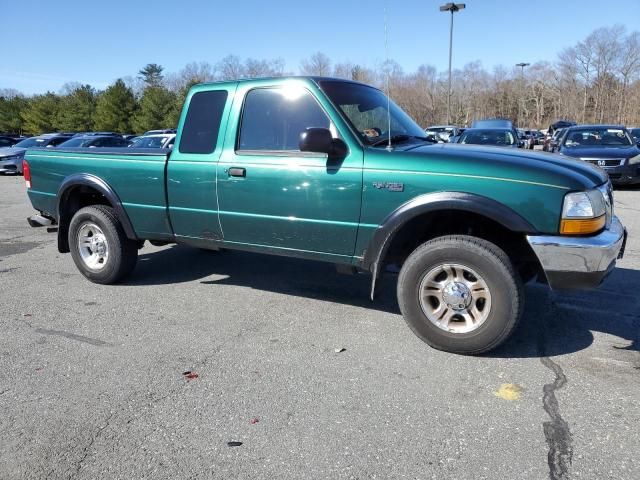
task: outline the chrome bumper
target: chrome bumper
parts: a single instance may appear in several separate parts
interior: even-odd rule
[[[622,258],[626,241],[627,234],[626,230],[618,218],[614,216],[608,229],[595,236],[589,237],[527,236],[528,242],[539,260],[551,288],[557,289],[564,288],[596,288],[602,281],[613,269],[617,258]]]

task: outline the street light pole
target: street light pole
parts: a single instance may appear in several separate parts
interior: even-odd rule
[[[438,7],[441,12],[451,12],[450,25],[449,52],[448,86],[447,105],[447,124],[451,125],[451,99],[452,77],[452,49],[453,27],[453,21],[454,13],[464,9],[466,5],[462,3],[448,3]]]
[[[524,97],[524,68],[531,64],[522,62],[515,65],[521,68],[521,75],[520,96],[518,116],[518,125],[521,129],[522,126],[520,125],[521,115],[523,109]]]

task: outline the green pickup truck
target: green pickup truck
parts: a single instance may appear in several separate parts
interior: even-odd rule
[[[291,77],[194,85],[185,101],[173,150],[121,149],[29,149],[25,157],[24,173],[30,200],[39,213],[28,219],[31,226],[48,226],[57,231],[59,252],[70,252],[79,271],[92,282],[111,285],[129,275],[135,267],[138,251],[147,240],[153,244],[178,243],[206,249],[234,249],[333,262],[342,270],[371,273],[371,300],[385,271],[398,271],[397,294],[401,312],[414,333],[436,349],[472,355],[493,349],[508,338],[523,313],[523,284],[536,278],[554,288],[590,288],[599,285],[623,252],[627,232],[613,213],[613,196],[606,172],[584,162],[550,154],[429,142],[421,128],[379,90],[357,82],[315,77]]]

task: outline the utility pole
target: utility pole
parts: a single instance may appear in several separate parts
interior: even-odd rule
[[[531,64],[522,62],[517,64],[516,63],[516,67],[520,67],[521,69],[520,95],[519,105],[518,118],[518,127],[522,129],[522,125],[520,123],[521,118],[521,114],[523,110],[524,98],[524,68]]]
[[[447,105],[447,124],[451,125],[451,100],[452,78],[452,49],[453,27],[453,21],[454,13],[465,9],[466,5],[462,3],[448,3],[438,7],[441,12],[451,12],[450,25],[449,52],[448,86]]]

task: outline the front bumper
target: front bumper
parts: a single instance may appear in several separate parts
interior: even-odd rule
[[[605,167],[604,169],[608,174],[611,182],[617,185],[624,185],[640,183],[640,164],[634,164],[632,165],[625,165],[613,167]]]
[[[613,269],[617,258],[622,258],[626,242],[627,234],[626,230],[618,218],[614,216],[608,229],[595,236],[587,237],[539,236],[527,236],[527,240],[541,264],[550,287],[555,289],[578,288],[596,288]]]
[[[633,164],[629,164],[627,159],[622,160],[622,164],[620,165],[609,166],[605,165],[598,165],[599,160],[606,162],[612,160],[604,159],[600,160],[596,159],[588,159],[587,162],[600,167],[605,171],[606,171],[612,183],[618,185],[628,185],[640,183],[640,163]]]

